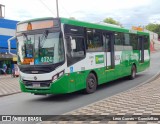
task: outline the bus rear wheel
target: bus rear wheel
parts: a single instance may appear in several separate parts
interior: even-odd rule
[[[95,92],[97,87],[97,81],[96,76],[92,73],[90,73],[87,78],[86,83],[86,88],[85,92],[88,94]]]
[[[132,80],[135,79],[136,75],[136,66],[134,65],[132,65],[131,72],[131,74],[129,78]]]

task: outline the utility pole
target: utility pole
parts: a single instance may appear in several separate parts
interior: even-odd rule
[[[58,4],[58,0],[56,0],[56,4],[57,12],[57,17],[59,17],[59,13]]]
[[[0,4],[0,18],[4,18],[5,16],[5,5]]]

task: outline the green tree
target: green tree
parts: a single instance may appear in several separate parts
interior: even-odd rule
[[[160,24],[157,24],[149,23],[145,28],[150,31],[154,32],[160,35]]]
[[[121,23],[117,21],[112,18],[107,18],[102,21],[105,23],[107,23],[117,25],[122,27],[122,24]]]

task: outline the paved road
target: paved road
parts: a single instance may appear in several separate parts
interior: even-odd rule
[[[160,66],[160,59],[159,61],[160,52],[152,54],[151,58],[152,58],[151,64],[151,68],[144,72],[139,74],[135,80],[130,80],[122,79],[112,82],[108,84],[101,85],[94,94],[85,95],[80,93],[75,93],[63,95],[59,95],[53,96],[55,95],[45,96],[36,96],[29,94],[21,93],[3,97],[0,97],[0,113],[3,114],[30,114],[35,115],[33,114],[42,115],[47,115],[62,114],[73,110],[87,105],[89,104],[108,97],[127,90],[136,86],[140,84],[154,76],[159,70]]]

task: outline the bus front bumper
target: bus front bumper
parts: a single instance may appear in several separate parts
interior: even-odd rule
[[[32,88],[26,87],[23,81],[21,80],[19,81],[21,90],[22,92],[26,92],[36,94],[46,95],[47,94],[62,94],[71,92],[69,89],[68,82],[69,81],[67,81],[65,76],[62,77],[56,81],[51,83],[49,87],[45,88],[41,87],[37,88],[33,88],[32,86]]]

